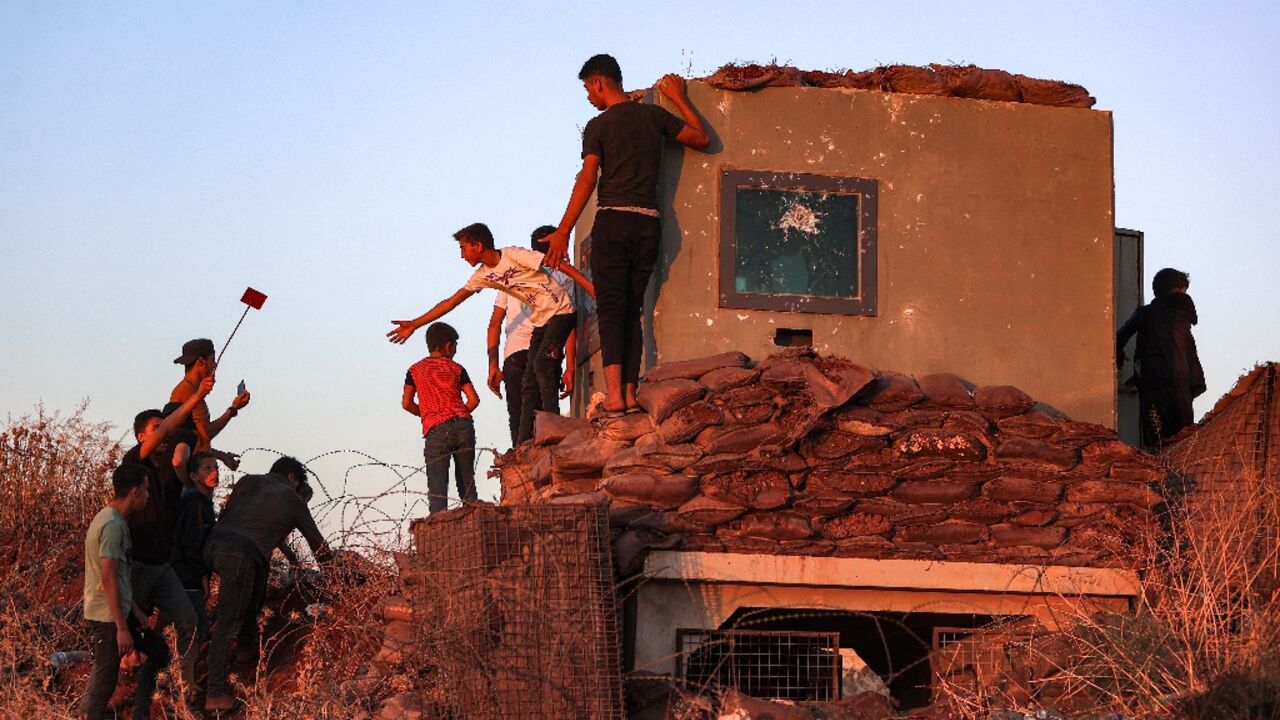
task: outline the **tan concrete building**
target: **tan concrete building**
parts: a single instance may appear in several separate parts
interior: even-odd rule
[[[647,365],[737,349],[760,359],[781,345],[810,344],[820,352],[839,353],[866,365],[916,375],[950,371],[975,384],[1011,384],[1074,418],[1115,426],[1117,413],[1113,349],[1117,295],[1132,295],[1142,269],[1121,275],[1114,235],[1112,119],[1107,111],[843,89],[772,87],[753,92],[731,92],[694,81],[688,91],[714,138],[708,153],[669,147],[662,178],[663,246],[646,313]],[[597,351],[582,357],[578,403],[603,384]],[[589,210],[577,228],[579,254],[586,249],[593,216]],[[588,320],[584,339],[591,344],[595,324]]]

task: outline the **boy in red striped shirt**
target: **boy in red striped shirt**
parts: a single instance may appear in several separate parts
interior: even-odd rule
[[[406,374],[401,406],[411,414],[420,417],[424,441],[424,456],[427,479],[429,514],[445,509],[447,503],[449,459],[453,458],[458,497],[465,503],[477,499],[474,479],[475,435],[471,414],[479,404],[479,397],[465,369],[452,359],[457,352],[458,332],[448,324],[438,322],[428,326],[426,340],[429,355],[411,366]]]

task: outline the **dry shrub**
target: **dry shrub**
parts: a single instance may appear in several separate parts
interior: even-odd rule
[[[37,409],[32,414],[6,420],[0,428],[0,717],[74,718],[87,681],[88,662],[53,671],[49,658],[52,652],[89,649],[89,638],[82,614],[83,541],[89,522],[111,495],[111,474],[122,454],[108,424],[86,421],[83,406],[68,416]],[[257,667],[232,669],[237,691],[247,702],[236,718],[346,718],[375,713],[382,697],[408,689],[416,681],[410,675],[367,673],[369,659],[382,641],[379,599],[399,590],[389,551],[355,537],[344,537],[362,553],[340,552],[338,561],[320,571],[304,571],[297,582],[282,583],[283,573],[273,572],[266,607],[260,620],[261,638]],[[187,691],[176,671],[161,675],[151,717],[189,719],[203,716],[186,709],[180,697]],[[115,697],[128,706],[133,687],[131,676],[124,672]],[[313,617],[306,608],[318,603],[325,609]]]
[[[1187,494],[1183,505],[1164,515],[1164,528],[1149,544],[1151,560],[1142,574],[1142,592],[1130,614],[1095,614],[1082,601],[1073,617],[1064,618],[1057,639],[1070,649],[1053,658],[1058,664],[1042,677],[1020,678],[1012,688],[943,688],[955,717],[986,718],[994,708],[1063,710],[1073,717],[1091,717],[1098,713],[1117,713],[1126,718],[1272,718],[1280,716],[1280,606],[1276,581],[1280,550],[1274,538],[1280,525],[1280,488],[1246,473],[1226,492]],[[1051,658],[1036,655],[1034,642],[1019,648],[1030,655],[1028,665],[1043,664]],[[1041,690],[1054,686],[1053,700],[1046,700]]]

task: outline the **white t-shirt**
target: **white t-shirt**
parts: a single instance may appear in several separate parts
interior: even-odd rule
[[[575,307],[569,294],[542,266],[543,254],[529,249],[514,247],[507,247],[500,250],[501,258],[494,267],[480,265],[462,288],[475,292],[490,287],[511,295],[530,307],[530,325],[535,328],[545,325],[553,316],[573,312]]]
[[[513,354],[529,348],[533,328],[530,322],[530,311],[529,307],[508,293],[497,291],[494,306],[501,309],[505,312],[503,359],[504,361]]]

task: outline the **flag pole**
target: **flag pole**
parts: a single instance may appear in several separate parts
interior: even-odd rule
[[[246,305],[246,308],[238,322],[219,353],[215,361],[215,364],[220,363],[225,350],[243,322],[252,306]]]

